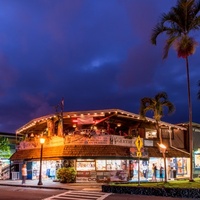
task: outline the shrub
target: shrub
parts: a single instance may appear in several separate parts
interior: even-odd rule
[[[76,171],[74,168],[75,167],[70,167],[66,168],[65,167],[58,169],[57,173],[57,177],[60,181],[62,183],[71,183],[75,182],[77,172]]]

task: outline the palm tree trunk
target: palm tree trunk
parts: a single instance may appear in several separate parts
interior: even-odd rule
[[[189,69],[189,65],[188,58],[187,56],[185,60],[186,62],[186,66],[187,78],[187,82],[188,98],[188,107],[189,111],[188,109],[189,115],[189,141],[190,157],[190,177],[189,181],[193,181],[193,139],[192,122],[192,106],[190,90],[190,82]]]
[[[156,121],[156,127],[157,133],[158,135],[160,140],[160,144],[162,144],[162,137],[161,132],[159,127],[159,123],[160,122]]]

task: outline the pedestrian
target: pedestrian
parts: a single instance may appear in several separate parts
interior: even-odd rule
[[[164,169],[161,165],[160,167],[160,181],[163,181],[163,171]]]
[[[22,169],[22,184],[25,184],[26,183],[27,171],[26,164],[23,164]]]
[[[152,168],[152,181],[157,181],[156,177],[156,173],[157,169],[156,165],[153,163]]]

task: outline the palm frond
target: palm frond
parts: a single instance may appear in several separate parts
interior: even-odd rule
[[[164,46],[163,59],[167,58],[169,50],[170,49],[172,45],[174,45],[179,57],[181,57],[185,58],[193,54],[195,51],[197,44],[197,43],[193,38],[189,36],[190,31],[196,30],[200,30],[200,14],[199,16],[200,8],[200,0],[197,1],[193,0],[178,0],[176,6],[172,7],[168,13],[163,13],[160,18],[159,21],[153,29],[152,32],[151,39],[151,43],[155,45],[156,45],[157,39],[160,34],[165,33],[168,37]],[[183,41],[182,42],[183,36],[188,36],[188,38],[187,42]]]
[[[146,114],[148,111],[152,111],[153,115],[153,117],[156,121],[160,121],[164,114],[164,107],[167,107],[168,111],[168,115],[169,113],[173,113],[175,110],[175,108],[173,104],[168,100],[168,96],[166,92],[158,92],[160,93],[156,94],[154,98],[152,98],[146,97],[141,99],[140,111],[140,115],[141,119],[145,119]]]

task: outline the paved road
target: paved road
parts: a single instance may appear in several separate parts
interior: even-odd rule
[[[112,194],[108,193],[99,192],[91,191],[85,191],[87,190],[83,191],[84,190],[79,191],[75,190],[77,191],[69,191],[50,197],[43,199],[46,200],[64,200],[62,199],[69,200],[89,200],[87,199],[92,200],[103,200],[108,196]]]
[[[143,200],[194,200],[196,199],[182,198],[176,198],[166,197],[152,196],[138,195],[118,194],[114,194],[104,193],[100,191],[96,191],[86,188],[84,189],[70,190],[48,189],[26,187],[6,186],[0,186],[0,200],[49,200],[54,200],[56,199],[52,197],[63,197],[65,194],[65,198],[61,198],[67,200],[67,196],[72,195],[74,200],[83,200],[87,199],[94,200]],[[57,200],[60,198],[56,198]]]
[[[50,196],[55,195],[62,193],[63,193],[63,190],[54,189],[41,189],[37,188],[23,187],[3,186],[0,186],[0,200],[41,200],[45,198]]]

